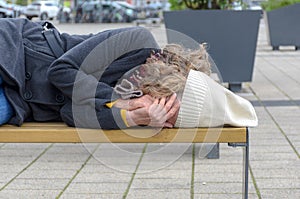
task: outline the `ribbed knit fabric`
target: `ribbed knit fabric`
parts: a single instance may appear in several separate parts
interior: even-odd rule
[[[251,103],[245,99],[235,94],[216,82],[204,73],[198,71],[190,70],[181,102],[181,105],[175,126],[184,128],[191,127],[213,127],[225,125],[240,126],[256,126],[258,122],[255,111]]]
[[[202,79],[204,78],[200,78],[198,73],[194,73],[197,71],[191,71],[189,74],[184,91],[182,96],[181,105],[177,120],[175,124],[176,127],[196,127],[198,126],[198,122],[201,114],[204,102],[204,99],[207,93],[208,87],[207,83]]]

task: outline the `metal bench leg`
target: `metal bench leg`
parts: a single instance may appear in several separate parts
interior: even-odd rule
[[[229,146],[234,147],[244,147],[243,150],[243,165],[244,169],[243,184],[243,199],[248,199],[248,190],[249,172],[249,134],[248,129],[247,127],[246,134],[246,143],[228,143]]]
[[[247,139],[244,149],[243,148],[244,155],[243,160],[244,158],[244,182],[243,189],[244,197],[242,198],[247,199],[248,199],[248,189],[249,173],[249,136],[248,129],[247,127],[246,135],[246,139]]]

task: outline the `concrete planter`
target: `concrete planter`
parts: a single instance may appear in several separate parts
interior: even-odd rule
[[[300,25],[299,21],[300,17],[300,3],[287,6],[271,11],[264,12],[264,18],[266,26],[268,42],[272,46],[273,50],[279,50],[279,46],[295,46],[296,50],[300,48]]]
[[[241,11],[225,10],[185,10],[183,11],[174,11],[164,12],[165,25],[167,29],[167,35],[168,43],[178,43],[184,45],[186,41],[178,38],[174,32],[177,31],[190,37],[199,43],[207,43],[209,47],[208,51],[215,62],[220,72],[224,82],[229,82],[229,90],[238,91],[242,88],[242,82],[250,82],[252,79],[252,75],[254,63],[256,48],[259,24],[261,13],[260,11],[246,10]]]

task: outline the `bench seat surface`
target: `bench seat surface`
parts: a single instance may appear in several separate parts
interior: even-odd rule
[[[0,127],[0,143],[79,143],[83,142],[92,143],[96,142],[103,143],[111,142],[116,143],[167,143],[171,142],[180,143],[188,143],[192,142],[197,143],[227,143],[231,142],[236,143],[246,143],[246,127],[238,128],[234,127],[212,128],[186,128],[182,129],[172,128],[164,128],[160,130],[149,128],[136,128],[117,130],[82,129],[80,128],[69,127],[62,123],[25,123],[20,127],[9,125],[4,125]]]

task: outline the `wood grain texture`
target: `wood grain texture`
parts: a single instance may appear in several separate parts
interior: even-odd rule
[[[189,143],[224,143],[233,142],[246,143],[246,127],[240,128],[231,127],[215,128],[200,128],[180,129],[174,128],[170,129],[166,128],[162,129],[142,128],[137,128],[117,130],[84,129],[69,127],[62,123],[25,123],[20,127],[9,125],[4,125],[0,127],[0,143],[106,143],[110,142],[117,143]]]

